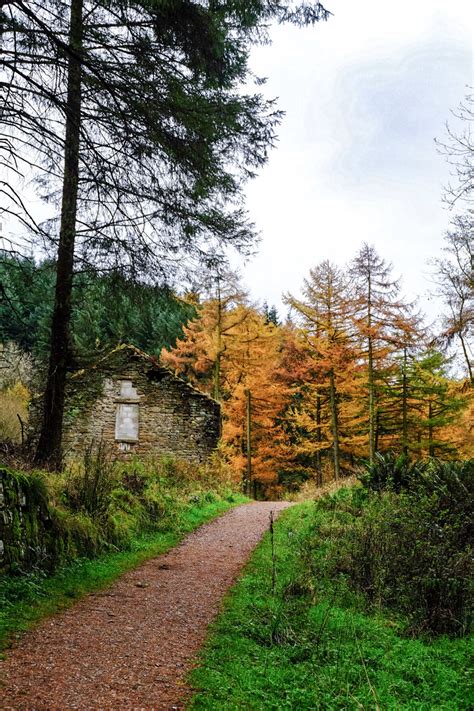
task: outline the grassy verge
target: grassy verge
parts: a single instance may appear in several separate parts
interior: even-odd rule
[[[188,506],[169,524],[169,529],[139,536],[133,539],[127,550],[105,553],[93,559],[80,558],[62,567],[49,577],[39,573],[20,576],[7,577],[0,581],[0,649],[5,648],[12,640],[41,619],[71,605],[76,600],[89,593],[106,587],[127,571],[133,569],[141,563],[172,548],[187,534],[199,526],[239,504],[248,500],[239,494],[231,494],[227,498]]]
[[[331,527],[337,514],[322,503],[316,505],[309,503],[296,506],[283,513],[275,526],[276,586],[273,594],[271,542],[268,534],[255,552],[242,578],[232,591],[204,649],[200,666],[192,673],[191,682],[196,690],[191,709],[381,709],[429,711],[433,709],[460,711],[474,708],[474,701],[469,685],[468,664],[473,641],[440,636],[432,640],[406,637],[403,618],[368,610],[362,597],[351,590],[343,578],[332,581],[319,579],[314,573],[331,553],[331,543],[322,536],[314,545],[314,529],[326,523]],[[313,564],[308,567],[308,555]]]

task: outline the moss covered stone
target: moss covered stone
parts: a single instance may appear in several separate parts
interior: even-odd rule
[[[24,572],[37,568],[52,570],[66,557],[72,545],[68,542],[69,532],[66,527],[62,529],[55,514],[50,507],[45,483],[41,474],[22,474],[3,468],[0,471],[0,573],[11,572]]]

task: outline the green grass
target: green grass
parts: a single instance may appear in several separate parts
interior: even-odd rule
[[[243,576],[231,593],[204,649],[200,666],[192,673],[191,683],[196,690],[191,709],[249,710],[266,709],[365,709],[434,711],[460,711],[474,708],[473,690],[469,685],[469,660],[472,656],[472,640],[441,637],[430,640],[403,636],[403,619],[374,612],[367,612],[362,599],[348,588],[343,580],[322,581],[309,574],[305,561],[311,554],[313,562],[331,554],[329,543],[322,538],[316,550],[308,551],[306,546],[314,529],[315,516],[333,518],[333,513],[308,503],[291,508],[282,514],[275,527],[275,544],[277,559],[277,582],[274,596],[271,589],[272,567],[270,540],[268,534],[255,552]]]
[[[174,546],[188,533],[231,508],[248,500],[240,495],[234,494],[225,499],[188,506],[175,521],[170,530],[143,535],[134,539],[128,550],[116,552],[109,552],[92,559],[80,558],[62,567],[49,577],[39,573],[20,576],[9,576],[0,581],[0,649],[4,649],[13,640],[38,621],[70,605],[88,593],[105,588],[127,571],[134,568],[144,561],[167,551]]]

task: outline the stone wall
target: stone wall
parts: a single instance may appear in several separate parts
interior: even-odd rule
[[[0,573],[16,569],[22,572],[38,567],[44,569],[52,568],[61,557],[64,549],[64,543],[49,514],[48,507],[39,482],[0,468]]]
[[[217,445],[220,435],[220,405],[159,365],[130,347],[118,350],[98,366],[78,373],[71,378],[68,387],[63,439],[63,450],[66,458],[77,458],[81,456],[86,446],[92,442],[104,441],[109,444],[116,458],[128,459],[134,456],[172,455],[191,462],[203,462],[208,458]],[[117,430],[117,408],[125,406],[130,428],[128,437],[125,430]],[[138,408],[138,437],[134,438],[133,421]]]

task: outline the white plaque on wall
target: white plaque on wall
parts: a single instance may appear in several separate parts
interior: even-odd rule
[[[139,404],[118,404],[117,407],[116,416],[115,439],[121,441],[138,441],[139,421]]]
[[[126,399],[137,399],[138,396],[136,388],[134,388],[131,380],[121,380],[120,383],[120,397]]]

